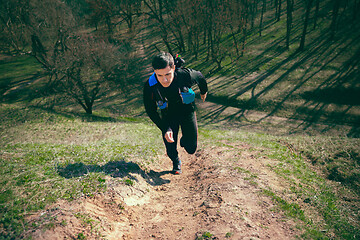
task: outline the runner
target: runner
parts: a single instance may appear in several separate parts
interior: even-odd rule
[[[195,109],[195,94],[191,87],[196,84],[199,86],[202,101],[205,101],[208,92],[207,83],[203,75],[198,71],[180,66],[185,62],[179,57],[173,57],[170,53],[161,52],[153,58],[152,65],[154,72],[146,82],[144,86],[144,104],[146,112],[150,118],[162,132],[163,140],[166,148],[167,154],[173,163],[173,168],[172,172],[175,174],[181,174],[181,161],[178,156],[177,145],[179,128],[181,127],[182,137],[180,140],[180,146],[184,148],[189,154],[194,154],[197,148],[197,139],[198,133]],[[157,111],[159,107],[161,114]]]

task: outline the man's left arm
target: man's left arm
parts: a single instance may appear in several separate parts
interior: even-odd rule
[[[192,70],[190,73],[191,79],[199,86],[201,98],[203,102],[204,102],[207,96],[208,90],[208,88],[206,80],[202,73],[200,71]]]

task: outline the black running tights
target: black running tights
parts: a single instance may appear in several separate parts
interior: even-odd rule
[[[165,144],[166,148],[167,154],[173,162],[179,160],[178,155],[177,147],[179,128],[181,127],[182,136],[180,140],[180,146],[184,148],[189,154],[194,154],[197,148],[197,142],[198,132],[196,114],[194,111],[183,115],[173,119],[170,123],[170,126],[173,132],[173,137],[175,141],[174,143],[168,143],[163,135],[163,140]]]

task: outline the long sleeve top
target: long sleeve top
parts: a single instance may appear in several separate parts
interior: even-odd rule
[[[169,87],[163,87],[159,82],[154,86],[150,86],[149,80],[145,81],[143,92],[143,98],[145,109],[147,113],[150,118],[163,133],[171,130],[170,123],[174,118],[178,118],[181,114],[185,114],[194,111],[194,103],[190,104],[183,104],[179,89],[183,87],[191,88],[193,85],[197,84],[199,88],[201,94],[205,94],[208,90],[207,83],[204,76],[201,73],[201,72],[190,69],[184,68],[180,68],[175,71],[173,81]],[[167,105],[166,109],[161,110],[161,114],[159,113],[157,104],[157,100],[154,92],[157,88],[162,97],[167,100]]]

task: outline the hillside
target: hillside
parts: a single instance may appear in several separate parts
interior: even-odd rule
[[[162,17],[169,21],[160,22],[150,8],[140,4],[143,12],[137,13],[133,28],[127,28],[124,19],[113,19],[108,26],[100,19],[96,27],[87,22],[96,9],[89,9],[85,1],[76,2],[87,6],[79,16],[74,2],[48,1],[57,4],[67,20],[82,19],[66,40],[70,47],[79,47],[73,39],[92,40],[89,50],[110,45],[119,51],[102,51],[104,69],[85,72],[96,77],[106,70],[106,62],[115,59],[120,67],[109,74],[110,79],[94,102],[90,115],[66,92],[50,87],[52,74],[29,53],[30,45],[25,45],[22,53],[9,48],[0,49],[0,182],[0,239],[290,239],[360,239],[360,233],[360,134],[359,69],[360,33],[355,11],[360,1],[333,1],[341,3],[336,32],[330,31],[333,14],[331,1],[314,1],[304,49],[299,50],[305,15],[305,1],[295,1],[292,31],[288,49],[286,45],[287,21],[285,7],[277,17],[276,5],[283,1],[262,1],[268,4],[260,25],[261,4],[250,0],[258,12],[247,13],[248,25],[236,18],[239,32],[221,32],[225,25],[212,25],[219,33],[220,45],[211,50],[208,28],[195,28],[198,34],[184,35],[199,45],[185,44],[182,48],[174,28],[185,33],[188,28],[167,11]],[[181,148],[180,153],[184,166],[183,174],[178,176],[170,174],[171,164],[166,155],[159,131],[147,117],[142,104],[142,84],[153,71],[150,66],[151,57],[160,50],[182,53],[186,66],[203,71],[209,84],[209,94],[205,104],[196,99],[199,130],[199,150],[193,155],[188,155]],[[61,60],[60,72],[76,65],[68,55],[58,55]],[[53,34],[50,23],[37,25],[46,28],[43,44],[51,49],[48,39]],[[202,18],[195,14],[200,22],[210,20],[225,22],[220,14]],[[315,3],[321,3],[317,16]],[[65,15],[70,8],[75,16]],[[162,1],[141,1],[155,4]],[[160,27],[165,23],[169,24],[166,29]],[[115,27],[110,35],[108,27]],[[21,35],[25,43],[27,35]],[[166,11],[184,9],[170,8]]]
[[[213,239],[267,239],[292,239],[298,237],[309,239],[327,238],[356,239],[360,231],[355,210],[359,208],[356,187],[327,179],[319,163],[326,157],[334,157],[333,165],[339,163],[337,170],[343,170],[339,162],[345,163],[346,156],[341,157],[340,153],[358,154],[359,141],[354,139],[296,136],[279,137],[254,131],[206,126],[200,127],[199,151],[193,156],[180,152],[184,165],[184,174],[177,176],[170,174],[171,164],[166,156],[156,128],[145,120],[105,116],[81,117],[69,112],[50,112],[42,109],[12,104],[2,104],[1,171],[2,179],[1,202],[3,211],[1,216],[2,238],[32,237],[36,239],[48,239],[50,235],[61,238],[96,239]],[[348,174],[356,174],[357,170],[348,165]]]

